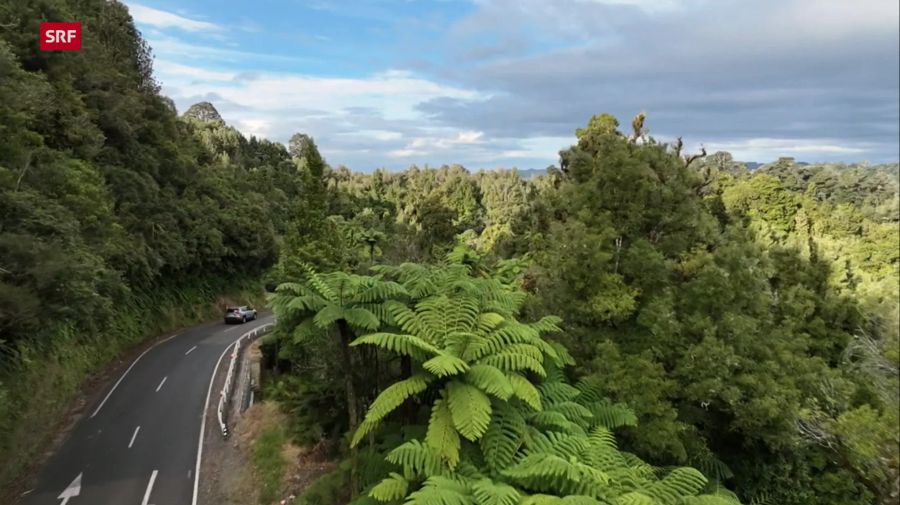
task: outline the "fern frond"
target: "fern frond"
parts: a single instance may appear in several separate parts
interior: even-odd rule
[[[522,443],[526,425],[525,419],[518,410],[506,402],[494,402],[492,421],[482,438],[480,444],[486,464],[494,471],[498,471],[508,467],[512,462]]]
[[[384,502],[388,502],[402,499],[407,496],[409,482],[401,475],[391,471],[388,477],[384,479],[370,490],[369,495],[379,501]]]
[[[344,318],[351,326],[370,331],[378,330],[380,324],[378,317],[367,309],[356,307],[346,308],[343,311]]]
[[[558,403],[571,401],[577,397],[580,393],[578,389],[564,382],[556,381],[550,382],[548,381],[539,386],[539,389],[543,398],[547,399],[551,403]]]
[[[503,483],[495,482],[489,479],[481,479],[472,484],[471,489],[478,505],[516,505],[520,498],[519,492],[513,487]]]
[[[616,505],[657,505],[657,502],[651,497],[636,491],[633,491],[617,497],[616,501]]]
[[[652,484],[645,492],[661,502],[667,504],[677,504],[684,497],[695,496],[705,487],[708,481],[704,475],[696,469],[688,467],[681,467],[673,470],[661,480]]]
[[[434,476],[427,479],[422,488],[410,494],[405,505],[474,505],[474,499],[464,485],[451,479],[444,477]]]
[[[533,409],[538,411],[542,410],[542,404],[540,394],[537,388],[529,381],[524,377],[518,374],[508,373],[507,377],[513,389],[513,395],[524,402]]]
[[[482,358],[479,362],[485,364],[493,366],[506,372],[531,371],[542,377],[547,374],[540,361],[528,354],[524,354],[513,350],[508,351],[502,351]]]
[[[419,357],[439,354],[441,351],[429,343],[414,335],[409,335],[389,333],[372,333],[356,339],[350,344],[351,346],[366,345],[374,345],[386,350],[399,354]]]
[[[513,388],[510,382],[504,373],[497,368],[484,364],[477,364],[470,367],[465,377],[468,382],[482,390],[502,400],[508,400],[513,394]]]
[[[415,375],[407,379],[394,383],[381,392],[371,405],[363,421],[357,429],[351,442],[351,447],[355,447],[364,436],[378,426],[381,420],[402,404],[408,398],[424,391],[427,387],[431,379],[422,375]]]
[[[373,280],[370,285],[364,287],[353,297],[355,302],[364,303],[382,302],[391,299],[407,298],[409,295],[408,291],[401,285],[392,281],[385,281]]]
[[[461,435],[471,441],[477,440],[483,435],[491,421],[491,403],[488,397],[475,386],[456,381],[448,383],[445,391],[454,424]]]
[[[442,353],[424,362],[422,367],[438,377],[442,378],[467,372],[469,369],[469,365],[461,359],[453,355],[441,352]]]
[[[446,399],[442,398],[435,402],[432,411],[425,440],[427,445],[432,448],[435,453],[444,459],[447,463],[448,467],[452,470],[456,467],[460,459],[460,440],[459,435],[454,425],[453,418]]]
[[[441,458],[428,446],[417,440],[410,440],[398,446],[389,452],[385,459],[387,462],[402,466],[408,479],[412,479],[418,477],[427,477],[440,474],[443,470]]]
[[[637,426],[637,418],[633,411],[624,404],[620,403],[613,404],[605,402],[606,403],[597,403],[587,404],[586,408],[592,413],[594,422],[610,429],[614,429],[623,426]]]

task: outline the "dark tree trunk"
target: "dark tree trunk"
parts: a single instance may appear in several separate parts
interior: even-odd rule
[[[354,337],[353,333],[346,321],[340,320],[338,324],[340,339],[340,348],[345,381],[346,397],[348,412],[349,430],[352,434],[356,429],[359,423],[358,408],[358,399],[355,384],[355,376],[351,349],[350,344]],[[351,498],[357,498],[359,491],[358,452],[357,448],[351,448],[351,466],[350,484]]]

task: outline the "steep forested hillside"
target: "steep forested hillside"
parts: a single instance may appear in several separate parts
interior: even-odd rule
[[[900,213],[897,165],[797,165],[787,157],[752,171],[726,153],[693,154],[645,135],[642,114],[626,132],[611,115],[597,115],[576,132],[578,143],[561,152],[559,166],[526,178],[514,170],[471,172],[460,166],[365,173],[327,166],[310,135],[295,134],[288,146],[245,136],[227,125],[210,103],[197,104],[180,117],[153,80],[149,49],[118,2],[50,0],[9,4],[0,11],[0,262],[0,451],[5,457],[0,486],[10,481],[45,443],[54,423],[83,380],[131,344],[209,314],[200,309],[221,296],[260,297],[263,284],[277,291],[271,300],[279,325],[263,346],[271,369],[264,393],[288,415],[287,433],[297,442],[337,441],[340,467],[313,484],[301,503],[392,502],[460,504],[659,503],[896,504],[898,493],[898,366],[900,362]],[[39,21],[72,18],[85,23],[84,52],[59,54],[37,51]]]
[[[305,207],[304,177],[281,144],[245,137],[215,118],[177,117],[170,101],[160,96],[151,72],[149,47],[139,38],[126,8],[119,3],[99,0],[84,2],[12,2],[0,9],[0,190],[0,453],[4,454],[0,482],[1,488],[40,445],[73,392],[88,373],[117,354],[125,345],[199,318],[194,305],[212,303],[218,295],[258,296],[261,273],[276,261],[280,237],[286,232],[293,209]],[[80,19],[85,27],[84,50],[73,54],[38,51],[38,23],[58,19]]]

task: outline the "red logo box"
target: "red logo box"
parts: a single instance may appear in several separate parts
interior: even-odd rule
[[[40,25],[40,49],[44,51],[74,51],[81,50],[81,22],[42,22]]]

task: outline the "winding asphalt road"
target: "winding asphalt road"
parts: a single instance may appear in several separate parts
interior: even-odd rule
[[[202,449],[200,441],[205,401],[210,390],[212,377],[219,361],[227,368],[226,349],[243,334],[274,319],[269,315],[241,325],[226,325],[222,322],[205,324],[183,331],[145,351],[81,418],[59,450],[50,458],[38,477],[37,486],[20,500],[21,505],[196,505],[196,494]],[[220,430],[215,420],[205,422],[205,430]],[[215,418],[215,405],[209,409]],[[211,398],[218,398],[213,390]]]

